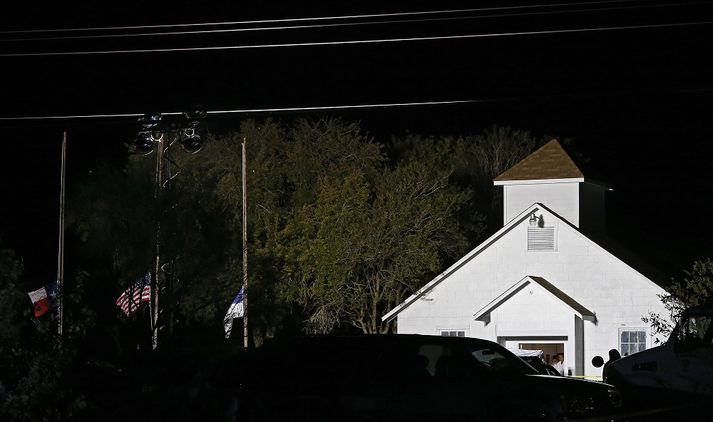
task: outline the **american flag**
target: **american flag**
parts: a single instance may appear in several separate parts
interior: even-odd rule
[[[151,275],[150,271],[144,275],[136,279],[134,283],[125,290],[119,297],[116,302],[116,305],[128,316],[137,311],[141,302],[150,301],[151,295]]]

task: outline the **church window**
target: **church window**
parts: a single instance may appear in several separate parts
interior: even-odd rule
[[[465,337],[465,330],[440,330],[440,334],[441,336],[450,337]]]
[[[646,350],[646,330],[638,328],[630,329],[620,329],[619,333],[620,341],[619,343],[621,356],[627,356],[642,351]]]

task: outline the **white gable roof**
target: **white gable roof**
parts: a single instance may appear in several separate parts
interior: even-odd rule
[[[515,227],[528,219],[533,212],[543,211],[548,213],[555,219],[561,222],[562,229],[568,229],[577,235],[584,241],[602,251],[606,254],[613,257],[624,265],[633,272],[640,276],[652,285],[660,289],[658,285],[623,261],[586,236],[576,227],[541,203],[535,203],[514,218],[503,227],[440,274],[382,317],[382,321],[389,321],[396,317],[399,313],[408,307],[436,286],[448,278],[466,264],[478,256],[482,252],[498,241]]]
[[[559,289],[542,277],[534,276],[527,276],[522,279],[507,289],[474,314],[474,319],[479,319],[484,315],[493,311],[517,293],[523,288],[528,285],[533,285],[562,302],[574,313],[581,318],[587,320],[596,320],[596,314]]]

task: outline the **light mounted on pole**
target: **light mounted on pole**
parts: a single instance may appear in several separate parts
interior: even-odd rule
[[[197,153],[202,147],[202,136],[200,132],[200,125],[207,114],[204,110],[198,108],[184,113],[184,128],[181,135],[181,144],[186,151],[190,153]]]
[[[144,131],[138,133],[134,141],[133,146],[134,152],[140,155],[147,155],[153,152],[155,145],[155,141],[150,132]]]
[[[207,114],[201,107],[197,107],[189,111],[184,112],[180,118],[164,118],[161,113],[149,113],[139,118],[139,129],[132,145],[133,152],[140,155],[147,155],[152,153],[158,144],[165,136],[179,141],[185,151],[192,154],[196,153],[202,149],[203,141],[204,138],[201,125]]]
[[[195,128],[187,128],[182,131],[180,142],[184,150],[192,154],[198,153],[202,147],[202,139]]]
[[[172,144],[178,141],[186,152],[194,154],[202,149],[203,139],[200,132],[202,122],[207,114],[202,108],[195,108],[192,110],[184,113],[180,116],[166,118],[160,113],[149,113],[138,119],[139,127],[132,144],[132,149],[135,154],[148,155],[158,148],[155,170],[155,198],[160,204],[161,190],[168,185],[171,179],[171,166],[178,166],[169,156]],[[151,315],[152,345],[155,350],[158,346],[159,320],[159,293],[164,282],[161,273],[171,273],[164,269],[167,264],[161,262],[161,221],[158,217],[155,223],[155,243],[154,247],[155,271],[152,288]],[[169,331],[171,331],[172,324],[169,307]],[[168,176],[164,183],[164,174],[167,170]],[[170,301],[170,281],[168,287],[168,296]]]

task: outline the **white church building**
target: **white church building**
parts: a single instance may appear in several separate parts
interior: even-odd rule
[[[556,140],[552,140],[495,179],[494,184],[503,188],[504,226],[494,234],[384,316],[383,320],[397,319],[397,332],[407,334],[450,335],[489,339],[511,349],[542,350],[547,362],[555,355],[564,355],[564,374],[593,377],[601,376],[601,369],[592,366],[592,358],[598,354],[607,360],[609,349],[619,349],[622,356],[656,346],[651,330],[642,320],[651,311],[667,315],[659,297],[664,291],[642,265],[633,265],[628,255],[616,251],[603,239],[606,186],[585,176]]]

